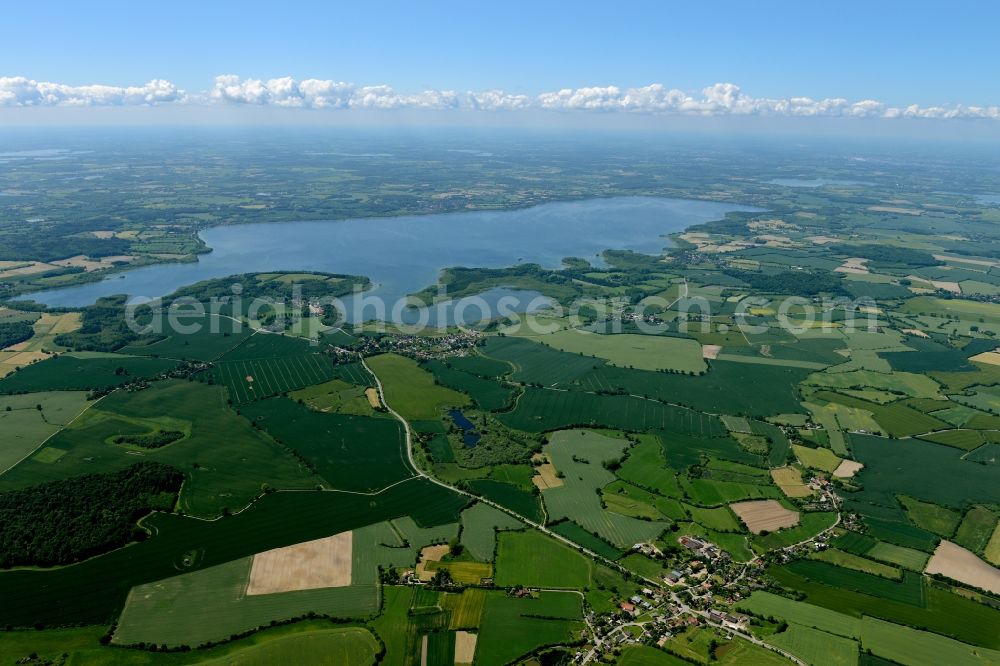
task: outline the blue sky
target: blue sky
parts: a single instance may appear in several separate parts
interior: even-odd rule
[[[623,90],[661,83],[664,88],[698,92],[715,83],[735,83],[747,96],[783,100],[797,97],[877,100],[891,107],[1000,105],[999,3],[887,2],[549,2],[211,2],[132,2],[14,2],[4,7],[0,27],[0,76],[68,85],[138,86],[159,78],[189,94],[207,93],[219,74],[237,75],[241,80],[285,77],[350,82],[359,86],[390,85],[396,92],[501,90],[510,95],[534,96],[567,88],[614,85]]]

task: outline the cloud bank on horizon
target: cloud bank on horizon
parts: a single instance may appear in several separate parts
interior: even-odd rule
[[[270,106],[283,108],[381,110],[465,110],[486,112],[541,111],[586,112],[623,112],[695,116],[761,116],[863,118],[1000,119],[1000,106],[918,106],[893,106],[874,99],[852,101],[842,98],[813,99],[805,96],[776,99],[753,97],[733,83],[715,83],[695,94],[656,83],[636,88],[601,86],[562,89],[537,95],[511,94],[501,90],[459,93],[448,90],[428,90],[411,94],[398,92],[388,85],[365,86],[331,80],[284,77],[265,80],[225,75],[217,76],[210,91],[187,93],[165,79],[156,79],[139,86],[85,85],[79,86],[37,81],[23,77],[0,77],[0,107],[63,107],[148,106],[169,104]]]

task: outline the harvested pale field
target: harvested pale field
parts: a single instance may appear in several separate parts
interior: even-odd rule
[[[427,569],[427,563],[434,561],[439,561],[450,551],[450,547],[446,544],[428,546],[422,549],[420,555],[420,559],[416,566],[415,571],[420,580],[425,581],[430,581],[434,575],[434,571]]]
[[[737,514],[751,532],[758,534],[764,531],[772,532],[783,528],[792,527],[799,523],[799,513],[785,508],[775,500],[754,500],[730,504],[730,508]]]
[[[473,664],[477,639],[477,634],[464,631],[457,631],[455,637],[455,662],[456,666],[469,664]]]
[[[994,567],[983,561],[972,552],[949,541],[942,540],[928,562],[925,573],[932,574],[941,574],[952,579],[1000,595],[1000,569]]]
[[[997,265],[997,262],[981,259],[975,259],[942,254],[934,254],[933,257],[939,261],[953,261],[966,264],[985,266],[993,266]]]
[[[831,237],[825,236],[813,236],[805,238],[815,244],[822,245],[839,241],[839,239]]]
[[[779,486],[786,496],[790,497],[799,498],[811,496],[814,492],[803,482],[800,471],[792,467],[781,467],[783,468],[773,469],[769,472],[775,484]]]
[[[970,357],[970,361],[993,365],[1000,365],[1000,352],[994,351],[988,351]]]
[[[532,477],[532,481],[539,490],[544,490],[561,487],[565,484],[562,479],[557,476],[557,471],[550,458],[545,454],[536,454],[532,459],[543,463],[535,468],[536,475]]]
[[[248,596],[303,590],[344,587],[352,584],[352,559],[353,533],[349,531],[328,537],[268,551],[254,555],[246,592]]]
[[[704,359],[708,359],[713,360],[717,359],[719,354],[722,350],[722,345],[706,344],[702,346],[702,355]]]
[[[91,232],[93,236],[99,239],[110,239],[115,237],[115,231],[109,230],[97,230]]]
[[[923,211],[917,209],[892,206],[870,206],[867,210],[874,212],[881,212],[915,216],[919,216],[923,214]]]
[[[855,274],[867,274],[870,272],[867,264],[868,260],[863,258],[853,257],[845,260],[842,265],[834,269],[835,272]]]
[[[948,291],[955,294],[961,294],[962,292],[959,282],[935,280],[931,280],[930,282],[936,289]]]
[[[367,388],[365,391],[365,395],[370,405],[374,409],[381,409],[381,404],[379,396],[377,389],[373,388]]]
[[[856,461],[844,459],[836,469],[832,472],[833,476],[840,478],[851,478],[865,466],[861,463]]]
[[[931,337],[927,333],[921,330],[917,329],[902,329],[902,332],[908,334],[919,337],[926,338]]]
[[[130,263],[135,260],[135,256],[125,255],[120,255],[103,257],[99,259],[91,259],[84,255],[78,255],[70,258],[52,262],[54,265],[62,267],[72,267],[83,268],[85,272],[91,272],[105,269],[113,267],[117,263]]]
[[[11,346],[5,350],[10,351],[39,352],[44,351],[60,350],[63,348],[55,344],[54,338],[58,335],[78,330],[82,325],[81,313],[76,312],[60,314],[44,313],[33,323],[33,334],[31,338]],[[21,363],[30,362],[21,359]]]
[[[29,263],[5,270],[0,271],[0,280],[15,277],[43,273],[48,271],[55,270],[60,267],[51,264],[34,261]]]
[[[82,317],[81,313],[75,312],[56,315],[44,313],[37,323],[35,327],[52,324],[48,330],[48,335],[55,335],[67,333],[75,331],[81,328],[82,324]]]
[[[4,362],[13,366],[18,367],[49,358],[50,354],[46,352],[36,351],[17,351],[13,356],[5,360]]]

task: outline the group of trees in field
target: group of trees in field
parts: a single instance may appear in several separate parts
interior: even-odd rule
[[[847,293],[844,289],[843,282],[839,275],[832,273],[801,271],[785,271],[771,274],[733,269],[726,269],[725,273],[746,283],[756,291],[766,293],[788,294],[809,297],[824,293],[839,295],[843,295]]]
[[[890,264],[920,267],[939,265],[943,263],[928,252],[909,248],[884,244],[852,245],[844,245],[830,246],[832,251],[839,254],[867,259],[882,264]]]
[[[68,479],[49,482],[22,489],[0,493],[0,568],[30,565],[49,566],[73,563],[122,546],[147,534],[135,524],[139,518],[155,509],[171,510],[185,475],[173,467],[154,462],[140,462],[118,472],[87,474]]]
[[[31,323],[23,321],[16,321],[14,322],[0,322],[0,349],[22,342],[31,338],[33,334],[33,327]]]

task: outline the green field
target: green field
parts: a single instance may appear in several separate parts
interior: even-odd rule
[[[54,463],[42,458],[28,458],[0,478],[0,489],[20,487],[92,471],[113,471],[125,468],[140,459],[153,460],[173,465],[189,474],[181,493],[179,505],[186,513],[213,518],[226,508],[237,511],[262,492],[265,483],[275,488],[312,488],[317,479],[288,453],[227,408],[221,387],[170,379],[143,391],[113,393],[91,408],[81,418],[49,440],[47,448],[65,451]],[[186,433],[185,437],[161,448],[150,449],[114,444],[113,439],[118,435],[148,433],[158,428],[177,430]],[[166,412],[170,417],[152,417]]]
[[[214,365],[213,374],[215,382],[226,387],[231,401],[235,404],[241,405],[294,390],[329,381],[334,375],[332,366],[328,358],[319,354],[302,354],[275,358],[242,359],[219,361]]]
[[[328,492],[290,492],[269,494],[238,515],[211,522],[157,513],[144,521],[155,536],[129,547],[67,567],[42,571],[22,570],[0,572],[0,596],[10,603],[0,608],[0,623],[17,627],[39,623],[50,625],[71,623],[96,624],[109,622],[119,611],[130,588],[179,574],[186,553],[194,553],[196,570],[239,559],[257,552],[319,538],[391,518],[411,515],[423,526],[456,524],[467,499],[421,479],[413,479],[374,496]]]
[[[1000,638],[993,629],[1000,620],[1000,612],[974,601],[928,585],[925,590],[925,603],[921,605],[891,600],[882,596],[873,596],[872,591],[865,593],[810,580],[797,574],[785,567],[772,568],[768,572],[781,584],[804,593],[809,603],[856,617],[866,615],[897,623],[920,627],[971,644],[1000,650]],[[865,585],[864,574],[856,573],[862,580],[857,582]]]
[[[373,614],[378,611],[378,590],[372,578],[365,584],[354,584],[348,587],[248,596],[244,592],[250,569],[251,558],[244,559],[136,587],[129,596],[115,632],[115,643],[127,645],[140,642],[193,647],[278,620],[305,615],[309,611],[338,616],[361,617]]]
[[[690,663],[666,652],[653,647],[641,645],[629,645],[624,649],[620,658],[615,662],[617,666],[683,666]]]
[[[510,484],[528,492],[533,492],[535,488],[532,478],[535,476],[535,470],[532,466],[524,464],[501,464],[492,466],[489,474],[489,478],[497,481]]]
[[[366,387],[362,385],[351,384],[339,379],[334,379],[324,383],[289,392],[288,397],[296,401],[301,400],[314,410],[327,413],[332,412],[351,415],[368,416],[388,415],[373,409],[370,402],[365,394]]]
[[[865,616],[862,625],[861,638],[864,646],[871,649],[874,654],[900,663],[911,664],[946,664],[957,666],[995,664],[1000,663],[1000,651],[977,648],[942,636]]]
[[[448,359],[444,360],[434,360],[424,363],[421,367],[431,372],[439,384],[470,396],[475,404],[482,409],[488,411],[501,410],[509,405],[514,395],[514,390],[492,379],[485,378],[477,374],[461,370],[453,361],[458,359]]]
[[[544,449],[557,470],[564,474],[564,486],[543,490],[542,495],[550,521],[568,518],[621,550],[629,548],[634,544],[655,539],[667,526],[665,522],[641,520],[602,509],[601,498],[596,491],[615,480],[615,475],[602,465],[606,461],[621,459],[627,440],[608,437],[595,432],[580,430],[554,432]]]
[[[407,420],[438,420],[446,407],[458,407],[468,405],[470,401],[468,397],[451,389],[436,385],[432,374],[422,369],[414,360],[395,354],[384,354],[368,358],[366,362],[382,382],[386,400],[390,406]]]
[[[984,559],[995,566],[1000,566],[1000,523],[999,521],[993,533],[984,550]]]
[[[614,560],[622,556],[623,551],[616,548],[610,544],[589,532],[575,522],[566,520],[550,526],[552,531],[603,557]]]
[[[513,368],[509,363],[486,357],[479,353],[473,353],[463,356],[458,356],[449,358],[449,363],[459,370],[485,378],[492,379],[496,379],[511,373]]]
[[[867,401],[830,391],[821,391],[815,395],[824,400],[846,406],[860,409],[871,412],[875,420],[889,436],[898,438],[909,437],[937,430],[946,429],[949,425],[942,421],[899,402],[883,405]]]
[[[939,386],[935,381],[926,375],[904,372],[883,373],[866,370],[857,370],[846,372],[834,372],[816,373],[808,377],[805,383],[811,385],[839,389],[854,389],[860,387],[867,387],[884,390],[919,398],[933,398],[939,395]],[[941,406],[945,407],[948,403],[944,402]]]
[[[516,585],[533,587],[581,589],[590,585],[594,565],[589,559],[567,546],[537,531],[530,531],[505,532],[498,534],[495,581],[498,586],[512,586]]]
[[[826,585],[855,591],[889,600],[921,607],[925,605],[924,585],[920,576],[911,572],[906,572],[900,582],[814,560],[796,560],[783,567],[796,574]]]
[[[956,511],[934,504],[903,496],[899,498],[906,511],[909,518],[916,526],[944,537],[949,537],[954,533],[961,519],[961,514]]]
[[[373,663],[378,647],[374,637],[363,627],[333,625],[327,620],[307,620],[260,631],[248,637],[228,642],[213,648],[188,652],[152,652],[144,650],[130,650],[100,645],[99,639],[106,630],[103,626],[48,630],[43,632],[33,630],[6,632],[0,648],[0,662],[14,664],[18,659],[27,660],[32,653],[43,662],[56,662],[68,654],[68,663],[104,666],[158,665],[169,666],[194,663],[250,665],[269,664],[276,661],[305,659],[313,663],[344,664],[348,666],[368,666]],[[324,661],[324,654],[329,654],[335,661]]]
[[[480,627],[481,621],[487,598],[489,594],[486,590],[479,588],[468,588],[459,593],[442,593],[439,598],[439,605],[449,613],[449,629],[469,629],[474,630]]]
[[[786,631],[768,637],[768,642],[784,649],[811,664],[820,664],[834,666],[854,666],[858,659],[858,645],[856,641],[831,634],[792,622]]]
[[[500,420],[509,427],[530,432],[539,432],[570,427],[601,426],[636,431],[659,429],[710,437],[724,435],[726,431],[718,418],[687,409],[631,396],[600,396],[587,393],[533,388],[529,387],[523,393],[512,411],[499,416]]]
[[[484,351],[488,355],[511,363],[516,370],[512,377],[519,381],[573,390],[594,391],[622,390],[627,393],[686,405],[694,409],[717,413],[745,413],[758,418],[774,414],[800,412],[797,384],[811,372],[801,368],[714,361],[708,373],[698,376],[666,373],[615,367],[602,360],[558,351],[540,343],[512,337],[488,338]],[[768,391],[733,391],[732,386],[768,386]]]
[[[578,594],[570,592],[542,592],[538,598],[521,598],[507,597],[502,591],[488,595],[483,620],[483,625],[478,638],[476,653],[476,664],[483,666],[502,666],[540,647],[547,645],[572,643],[576,640],[582,626],[582,599]]]
[[[896,580],[901,579],[902,573],[898,568],[844,551],[840,551],[836,549],[828,549],[811,554],[810,558],[846,568]]]
[[[508,514],[484,503],[478,502],[462,512],[461,525],[462,523],[461,541],[470,554],[478,560],[488,562],[493,560],[496,542],[496,535],[498,530],[509,530],[522,528],[523,524]]]
[[[71,422],[93,403],[86,401],[86,392],[53,391],[9,396],[0,396],[0,429],[3,433],[3,440],[0,444],[0,472],[7,470],[33,451],[47,439]]]
[[[874,559],[895,564],[914,571],[923,571],[929,557],[927,553],[917,550],[879,541],[867,551],[867,555]]]
[[[822,448],[812,448],[793,444],[792,448],[796,457],[802,464],[808,467],[828,472],[833,472],[839,466],[841,459],[828,449]]]
[[[638,443],[628,449],[628,455],[616,473],[618,477],[640,487],[667,497],[679,497],[681,493],[676,477],[676,472],[668,466],[661,440],[651,435],[641,435]]]
[[[123,347],[119,353],[177,359],[186,359],[202,361],[213,361],[241,344],[255,332],[250,327],[223,316],[207,314],[196,316],[179,312],[172,317],[168,315],[162,319],[162,338],[152,342],[140,343]]]
[[[26,366],[0,380],[0,394],[9,393],[51,391],[79,391],[112,388],[136,381],[155,377],[176,367],[179,361],[167,359],[111,354],[91,355],[82,352],[78,357],[72,353],[65,353],[56,357]]]
[[[977,553],[981,553],[990,539],[998,522],[998,514],[982,506],[973,506],[965,515],[955,534],[953,541],[959,545]]]
[[[557,332],[536,337],[536,341],[567,353],[601,358],[616,366],[646,370],[660,370],[667,369],[685,373],[701,373],[707,369],[702,353],[701,345],[695,340],[675,337],[626,334],[603,335],[574,329],[565,329]]]
[[[880,504],[891,506],[895,505],[895,495],[900,494],[952,508],[962,508],[973,502],[1000,503],[1000,484],[996,484],[996,474],[990,467],[961,459],[962,453],[953,448],[917,440],[900,441],[871,437],[851,435],[851,447],[856,459],[866,466],[857,476],[864,489],[863,495]]]
[[[982,445],[987,441],[983,433],[977,430],[965,429],[955,429],[936,432],[922,436],[922,439],[937,443],[955,447],[963,450],[970,451],[975,449]]]
[[[689,505],[685,507],[691,519],[695,522],[709,529],[724,532],[739,532],[743,531],[741,525],[733,513],[727,507],[709,508],[704,508]]]
[[[766,618],[771,616],[789,621],[803,626],[815,628],[834,635],[850,638],[860,638],[862,625],[861,619],[764,591],[755,591],[750,597],[737,603],[737,608]]]
[[[265,666],[276,663],[292,663],[331,664],[346,666],[368,666],[374,663],[380,647],[370,632],[360,627],[348,627],[313,631],[290,635],[244,649],[217,659],[201,662],[207,666]]]
[[[629,517],[661,521],[666,517],[661,511],[660,506],[664,506],[665,499],[638,487],[619,480],[607,485],[600,490],[601,500],[605,509],[614,513]],[[678,503],[680,517],[687,517],[686,513]]]
[[[372,492],[409,477],[413,473],[406,457],[404,432],[399,422],[393,419],[316,412],[285,398],[277,397],[244,406],[242,412],[245,417],[268,433],[280,444],[287,447],[306,460],[314,471],[336,489],[365,492]]]
[[[909,549],[914,549],[919,551],[932,552],[940,539],[935,534],[912,525],[901,518],[894,516],[881,517],[877,514],[883,511],[890,513],[891,509],[887,510],[873,506],[866,516],[864,522],[868,527],[871,535],[882,541]]]
[[[782,498],[783,494],[776,486],[750,482],[717,480],[710,478],[704,478],[690,479],[684,478],[681,483],[682,488],[691,502],[699,505],[717,507],[722,505],[744,500],[773,498],[778,499]]]
[[[799,525],[783,529],[764,535],[753,536],[753,543],[755,547],[765,550],[772,550],[789,546],[809,539],[832,526],[836,520],[837,516],[836,512],[812,512],[810,513],[801,513]]]
[[[499,504],[532,521],[539,522],[543,519],[541,500],[540,496],[524,490],[517,486],[488,479],[478,479],[469,482],[469,487],[474,493]]]

